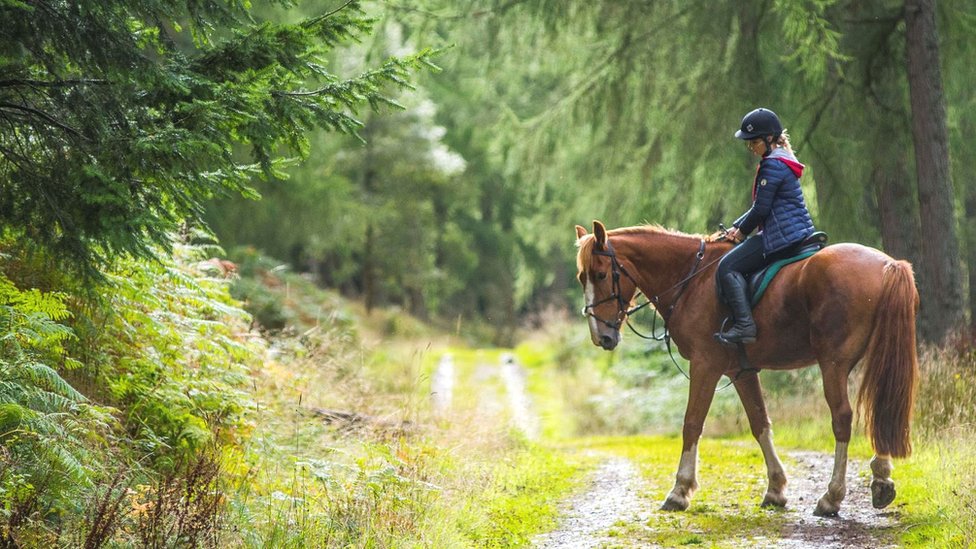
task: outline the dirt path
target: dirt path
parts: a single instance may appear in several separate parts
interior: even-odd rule
[[[610,529],[617,524],[643,524],[647,519],[652,503],[640,495],[645,492],[637,468],[627,459],[615,456],[606,458],[592,475],[589,488],[565,503],[559,527],[552,532],[538,536],[533,542],[534,547],[547,549],[562,548],[588,548],[603,547],[613,542],[615,538],[610,535]]]
[[[848,466],[848,493],[838,518],[818,518],[811,513],[826,486],[833,466],[833,456],[822,452],[798,451],[787,453],[788,492],[789,504],[782,514],[768,517],[770,525],[782,524],[777,536],[751,531],[746,527],[720,542],[720,547],[753,548],[882,548],[895,547],[895,530],[898,526],[897,512],[873,510],[867,479],[862,476],[868,467],[863,461],[851,460]],[[655,532],[651,527],[673,530],[676,525],[654,519],[659,508],[658,492],[648,488],[634,463],[624,457],[601,452],[597,456],[600,463],[591,474],[586,489],[562,504],[557,529],[534,538],[533,546],[539,548],[655,547],[648,543],[646,534]],[[520,430],[530,439],[538,438],[539,421],[526,386],[526,372],[511,354],[503,354],[498,364],[483,362],[477,365],[469,380],[477,388],[477,415],[485,421],[495,421],[506,416],[511,425]],[[432,380],[432,395],[435,410],[442,413],[451,407],[456,373],[451,355],[445,354]],[[727,521],[736,521],[739,507],[731,501],[727,508],[716,509]],[[675,534],[687,534],[676,529]]]
[[[791,481],[788,490],[790,502],[782,514],[770,515],[769,523],[783,525],[776,537],[745,529],[719,542],[719,547],[751,548],[823,548],[828,549],[869,548],[873,549],[895,547],[895,530],[898,526],[896,511],[876,511],[871,505],[871,496],[867,481],[862,475],[868,467],[865,462],[853,460],[849,463],[848,493],[838,518],[822,518],[814,516],[812,512],[829,479],[834,458],[826,453],[803,451],[786,453],[793,462],[786,465]],[[676,521],[653,521],[658,510],[659,501],[648,499],[649,493],[633,463],[621,457],[607,457],[593,474],[588,488],[565,503],[557,530],[534,539],[534,546],[541,548],[652,547],[640,532],[652,532],[648,523],[659,528],[668,523],[668,531],[678,526]],[[730,521],[737,521],[737,506],[731,504],[726,508],[717,510]],[[674,531],[679,536],[689,532]]]
[[[808,451],[787,453],[797,464],[787,466],[790,477],[788,491],[791,501],[786,510],[790,516],[779,540],[770,540],[771,546],[785,548],[798,548],[815,547],[832,549],[847,548],[875,548],[896,547],[893,536],[897,523],[895,511],[877,510],[872,507],[870,490],[867,480],[860,475],[869,469],[867,463],[852,459],[848,465],[848,492],[841,509],[840,516],[835,518],[820,518],[812,515],[812,510],[827,484],[833,464],[833,457],[823,453]]]
[[[506,353],[501,356],[500,375],[505,386],[508,399],[510,415],[512,424],[518,429],[530,440],[536,440],[539,436],[539,420],[533,409],[532,402],[527,390],[526,381],[527,374],[524,368],[511,353]]]

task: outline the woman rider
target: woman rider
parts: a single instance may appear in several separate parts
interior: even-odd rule
[[[732,310],[735,322],[729,330],[714,334],[719,341],[726,344],[750,343],[756,340],[756,326],[751,313],[751,305],[746,295],[746,277],[778,259],[794,255],[801,243],[814,232],[813,222],[804,201],[799,181],[804,167],[794,156],[788,137],[776,113],[764,108],[758,108],[745,115],[735,137],[744,140],[752,153],[761,157],[752,192],[753,202],[751,208],[734,222],[726,237],[734,242],[739,242],[757,228],[759,232],[735,247],[723,257],[718,266],[717,277],[722,296]]]

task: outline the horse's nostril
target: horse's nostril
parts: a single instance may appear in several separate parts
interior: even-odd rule
[[[611,349],[614,343],[613,338],[607,335],[600,336],[600,345],[605,349]]]

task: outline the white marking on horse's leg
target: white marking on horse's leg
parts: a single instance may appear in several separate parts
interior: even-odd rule
[[[835,448],[835,456],[833,472],[827,490],[820,499],[815,511],[815,515],[822,516],[834,516],[838,513],[841,503],[846,495],[847,450],[848,446],[848,442],[837,442]]]
[[[591,314],[586,314],[592,339],[596,344],[598,341],[598,328],[597,319]],[[594,291],[593,287],[589,280],[587,280],[584,289],[585,302],[588,307],[595,302]],[[592,313],[593,312],[588,310],[588,313]]]
[[[698,459],[697,444],[693,444],[688,451],[682,452],[680,460],[675,484],[662,507],[665,510],[684,510],[688,508],[691,498],[698,487],[697,478],[697,463]]]
[[[698,455],[697,450],[697,444],[693,444],[687,452],[683,452],[679,463],[679,467],[677,475],[677,481],[687,488],[696,484],[696,476]]]
[[[872,498],[872,503],[874,507],[879,509],[887,507],[894,499],[896,494],[893,480],[890,478],[893,469],[893,465],[890,456],[884,455],[876,455],[872,460],[870,464],[873,475],[873,479],[871,484]]]
[[[875,455],[870,464],[872,472],[875,478],[886,479],[890,478],[893,468],[893,464],[890,456],[884,455]]]
[[[848,458],[847,451],[848,443],[844,442],[837,442],[835,449],[835,460],[832,478],[828,486],[828,492],[833,497],[835,502],[839,505],[846,495],[846,477]]]
[[[787,501],[784,492],[787,482],[784,468],[782,463],[776,452],[773,442],[772,431],[768,428],[763,430],[758,439],[764,458],[765,464],[767,468],[768,486],[767,492],[761,506],[766,506],[771,505],[781,507],[785,506]]]

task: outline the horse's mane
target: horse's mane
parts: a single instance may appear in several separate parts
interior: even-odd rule
[[[690,234],[672,229],[666,228],[658,224],[647,224],[642,225],[612,229],[607,231],[608,237],[623,235],[639,234],[656,235],[698,239],[709,238],[702,235]],[[580,272],[589,270],[593,255],[591,252],[595,243],[595,237],[591,232],[578,239],[576,244],[579,249],[577,257],[577,267]]]
[[[639,234],[650,233],[673,236],[686,237],[697,239],[703,238],[703,235],[685,233],[677,230],[664,227],[659,224],[646,224],[637,226],[625,227],[608,230],[608,236],[627,234]]]

